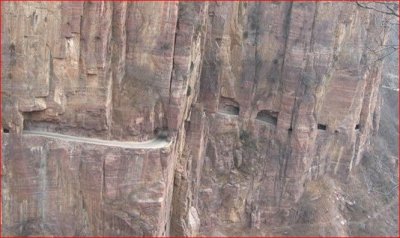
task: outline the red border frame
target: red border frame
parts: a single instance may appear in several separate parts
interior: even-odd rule
[[[2,36],[1,38],[2,30],[2,20],[3,16],[2,12],[3,2],[36,2],[33,0],[0,0],[1,5],[0,8],[0,72],[2,69]],[[10,237],[8,236],[2,236],[2,172],[2,147],[0,147],[0,193],[1,197],[0,204],[0,237]],[[332,1],[324,0],[277,0],[278,1],[270,0],[259,0],[261,2],[355,2],[355,0],[336,0]],[[0,122],[2,125],[2,73],[0,76]],[[363,0],[359,2],[398,2],[400,6],[400,0],[386,0],[388,1],[380,0]],[[34,238],[45,237],[80,237],[78,236],[29,236]],[[43,0],[41,1],[35,1],[38,2],[66,2],[66,0]],[[321,236],[289,236],[292,238],[302,238],[306,237],[315,238]],[[161,2],[166,1],[164,0],[142,0],[142,2]],[[220,0],[220,2],[236,2],[242,0]],[[200,2],[204,0],[183,0],[183,1],[188,2]],[[400,210],[398,213],[398,229],[400,228]],[[398,132],[398,148],[400,148],[400,135]],[[396,238],[400,237],[400,230],[398,236],[380,236],[383,237],[391,237]],[[86,238],[96,238],[102,236],[83,236]],[[266,236],[271,238],[286,237],[284,236]],[[378,237],[376,236],[349,236],[352,237]],[[141,2],[136,0],[126,0],[126,2]],[[258,0],[245,0],[244,2],[254,2]],[[239,236],[242,237],[264,237],[262,236]],[[398,75],[400,75],[400,61],[398,61],[399,66]],[[398,55],[400,60],[400,49],[397,51]],[[400,93],[398,93],[398,102],[400,102]],[[99,0],[94,0],[91,2],[102,2]],[[2,136],[0,136],[0,142],[2,146]],[[400,175],[400,168],[398,165],[398,174]],[[400,204],[400,196],[398,196],[398,204]],[[340,237],[342,236],[329,236],[332,238]],[[104,0],[107,1],[119,1],[117,0]],[[400,25],[399,23],[398,28],[400,34]],[[106,236],[109,237],[121,237],[119,236]],[[400,81],[398,81],[398,87],[400,87]],[[399,195],[400,193],[400,187],[398,186]],[[85,1],[83,0],[72,0],[75,1]],[[400,118],[397,119],[400,125]],[[400,112],[400,103],[398,109]],[[400,176],[399,176],[399,184],[400,182]],[[131,237],[129,236],[122,236],[125,237]],[[165,0],[170,2],[171,0]],[[400,16],[398,21],[400,22]],[[206,235],[201,237],[207,237]],[[217,235],[216,238],[220,238]],[[206,1],[212,1],[210,0],[205,0]],[[11,236],[14,237],[19,237],[17,236]],[[233,237],[238,237],[236,236],[230,236]],[[182,236],[177,236],[179,238]],[[400,38],[400,35],[397,36]]]

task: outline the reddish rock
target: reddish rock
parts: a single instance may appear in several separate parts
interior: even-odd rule
[[[383,15],[363,9],[352,3],[226,2],[95,2],[57,3],[3,2],[2,41],[2,78],[3,218],[3,235],[108,236],[152,235],[156,236],[239,235],[238,231],[258,235],[282,234],[272,228],[302,224],[307,196],[317,194],[313,188],[332,180],[334,184],[351,182],[351,175],[369,148],[370,136],[377,131],[379,122],[379,87],[382,76],[382,62],[374,60],[368,49],[376,47],[376,39],[385,39],[386,35],[381,26]],[[345,225],[333,231],[332,235],[350,235]]]

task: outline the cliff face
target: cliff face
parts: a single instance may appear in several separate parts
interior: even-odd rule
[[[349,181],[369,146],[371,135],[378,130],[380,110],[379,98],[382,64],[370,52],[386,39],[385,17],[351,3],[310,3],[204,2],[200,3],[170,2],[139,3],[113,2],[16,3],[2,3],[2,152],[3,235],[232,235],[241,230],[249,234],[283,234],[303,232],[295,226],[305,222],[307,206],[325,206],[334,226],[331,230],[308,230],[314,234],[349,235],[351,230],[348,224],[341,224],[345,216],[328,198],[317,198],[324,192],[334,196]]]

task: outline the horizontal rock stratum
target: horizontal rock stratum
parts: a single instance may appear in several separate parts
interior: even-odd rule
[[[387,43],[393,17],[355,3],[320,2],[316,3],[283,2],[125,2],[98,1],[94,2],[7,2],[2,4],[2,236],[121,236],[272,235],[276,236],[299,235],[395,235],[397,220],[387,221],[383,232],[365,217],[377,218],[399,203],[382,199],[364,182],[364,168],[370,168],[364,157],[372,158],[371,139],[379,130],[381,98],[379,89],[384,71],[379,49]],[[398,163],[394,155],[391,173],[382,176],[394,176]]]

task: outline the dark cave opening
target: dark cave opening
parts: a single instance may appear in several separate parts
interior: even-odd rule
[[[225,105],[223,108],[223,112],[231,115],[239,115],[240,109],[239,107],[230,105]]]
[[[240,112],[240,107],[238,103],[233,99],[229,98],[221,97],[220,99],[219,110],[221,113],[238,116]]]
[[[277,125],[277,122],[278,112],[276,112],[268,110],[262,110],[257,113],[256,119],[273,125]]]

